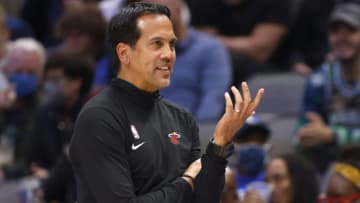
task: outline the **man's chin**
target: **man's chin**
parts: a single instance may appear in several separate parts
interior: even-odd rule
[[[159,89],[162,89],[168,87],[170,84],[170,80],[162,79],[158,84]]]

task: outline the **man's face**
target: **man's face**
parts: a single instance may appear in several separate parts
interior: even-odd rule
[[[354,60],[360,56],[360,28],[356,29],[347,25],[343,23],[338,23],[330,27],[329,38],[330,45],[332,49],[332,50],[336,57],[343,61],[350,61]]]
[[[170,77],[175,61],[175,45],[176,39],[171,22],[170,21],[167,16],[163,15],[148,14],[138,18],[137,25],[140,31],[141,35],[134,48],[130,48],[128,56],[129,57],[128,74],[135,86],[146,91],[152,92],[162,88],[167,87],[170,83]]]

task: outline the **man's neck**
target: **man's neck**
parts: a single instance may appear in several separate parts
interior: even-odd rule
[[[360,57],[357,58],[357,59],[350,63],[344,64],[346,63],[342,63],[342,73],[346,81],[353,82],[360,81]]]

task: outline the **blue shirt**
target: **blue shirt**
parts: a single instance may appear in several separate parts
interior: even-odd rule
[[[222,114],[224,107],[224,94],[231,82],[232,78],[232,69],[229,55],[225,48],[217,41],[213,38],[190,28],[188,32],[188,38],[178,43],[176,48],[177,58],[171,80],[170,86],[162,90],[161,93],[165,98],[186,108],[191,112],[198,121],[208,121],[217,120]]]

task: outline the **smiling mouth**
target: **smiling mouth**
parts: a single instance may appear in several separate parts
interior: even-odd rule
[[[167,66],[164,66],[160,67],[156,67],[156,70],[159,70],[163,72],[170,72],[170,68]]]

